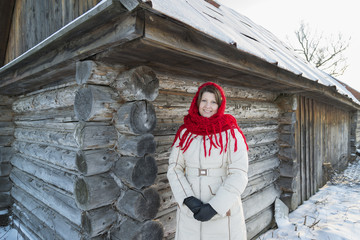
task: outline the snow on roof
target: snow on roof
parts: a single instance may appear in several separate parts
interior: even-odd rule
[[[292,50],[270,32],[261,26],[253,22],[248,18],[233,10],[225,6],[218,4],[219,8],[203,0],[152,0],[152,8],[166,15],[189,25],[198,30],[227,43],[235,45],[240,50],[256,56],[283,69],[287,70],[297,75],[301,75],[310,80],[315,81],[326,86],[335,86],[338,92],[350,98],[359,105],[360,103],[345,87],[329,75],[307,63]]]

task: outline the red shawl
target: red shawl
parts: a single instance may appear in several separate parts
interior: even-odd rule
[[[207,136],[210,140],[210,147],[208,153],[210,157],[212,147],[219,148],[221,149],[221,154],[223,150],[226,152],[228,143],[228,135],[226,135],[226,143],[223,147],[223,140],[221,134],[217,135],[216,134],[230,129],[231,135],[235,140],[235,144],[234,151],[237,152],[237,140],[234,129],[238,129],[244,139],[248,151],[248,146],[244,134],[240,129],[235,118],[229,114],[224,114],[226,105],[226,98],[223,90],[220,86],[212,82],[208,82],[200,86],[192,101],[188,114],[184,118],[184,124],[180,126],[176,134],[173,145],[174,145],[178,138],[180,139],[179,145],[176,147],[180,147],[183,152],[187,150],[194,139],[198,136],[203,136],[203,141],[205,156],[206,158],[207,152],[205,141]],[[222,97],[222,102],[218,109],[217,113],[209,118],[204,117],[199,114],[199,109],[197,105],[197,100],[199,95],[200,89],[208,85],[212,85],[216,87],[220,92]],[[183,129],[186,129],[182,135],[180,138],[180,134]]]

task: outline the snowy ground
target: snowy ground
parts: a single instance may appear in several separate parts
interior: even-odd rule
[[[313,196],[296,210],[289,214],[289,218],[284,221],[278,229],[271,230],[260,236],[257,240],[273,240],[277,239],[288,240],[360,240],[360,157],[354,164],[350,164],[343,174],[336,175],[333,180],[322,188]],[[0,227],[0,240],[23,240],[16,230],[9,227]]]
[[[257,240],[273,240],[277,239],[290,240],[360,240],[360,159],[358,158],[356,162],[350,164],[343,174],[336,175],[333,180],[329,182],[307,201],[290,214],[288,218],[281,224],[278,229],[271,230],[260,236]]]

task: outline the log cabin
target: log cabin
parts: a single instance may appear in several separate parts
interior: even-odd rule
[[[253,239],[274,225],[274,202],[278,197],[293,211],[326,183],[332,171],[343,169],[354,157],[360,141],[360,128],[358,122],[359,100],[335,79],[306,63],[272,34],[246,17],[212,0],[179,1],[175,0],[75,0],[63,1],[9,0],[0,2],[0,179],[0,225],[12,225],[27,239],[173,239],[175,232],[175,204],[166,176],[169,153],[176,130],[181,124],[198,86],[207,81],[216,82],[224,88],[228,99],[227,112],[235,116],[247,139],[249,147],[249,183],[242,196],[245,213],[248,239]]]

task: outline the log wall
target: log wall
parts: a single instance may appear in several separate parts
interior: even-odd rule
[[[278,123],[279,111],[278,107],[274,102],[278,94],[268,92],[242,88],[222,83],[218,83],[224,88],[227,98],[227,108],[226,112],[235,116],[247,139],[249,146],[249,182],[245,191],[242,195],[249,239],[252,238],[272,224],[273,216],[273,205],[275,198],[280,196],[280,190],[276,187],[275,182],[279,175],[277,169],[279,164],[279,160],[277,156],[279,149],[277,142],[278,136]],[[173,239],[176,226],[176,204],[173,198],[166,174],[171,145],[178,127],[182,124],[184,115],[186,115],[193,97],[196,92],[198,87],[203,83],[196,79],[185,77],[172,75],[167,73],[157,73],[160,83],[159,95],[154,102],[157,118],[157,125],[154,131],[155,139],[157,144],[155,156],[158,166],[158,175],[155,184],[155,188],[160,192],[161,204],[157,217],[163,223],[165,234],[165,239]]]
[[[334,172],[343,170],[347,164],[353,157],[355,151],[350,148],[355,143],[355,134],[357,117],[356,113],[341,109],[335,106],[320,102],[310,98],[302,96],[291,96],[283,95],[277,99],[277,103],[281,109],[280,128],[280,135],[279,140],[280,148],[279,157],[281,162],[280,167],[280,177],[278,183],[282,190],[282,199],[292,211],[314,194],[326,183]]]
[[[64,1],[50,0],[45,1],[31,0],[16,0],[14,10],[13,16],[6,53],[5,64],[19,56],[27,50],[31,48],[64,26],[96,5],[101,0],[68,0]]]
[[[9,177],[11,170],[11,166],[10,161],[12,154],[12,150],[11,145],[13,141],[14,137],[13,138],[14,130],[14,125],[12,121],[13,113],[11,107],[13,99],[9,97],[0,95],[0,226],[7,226],[9,223],[9,217],[11,214],[11,201],[10,192],[12,184]]]
[[[154,156],[155,148],[155,140],[151,133],[157,123],[154,107],[151,102],[157,97],[159,85],[156,75],[150,68],[142,66],[130,69],[120,66],[109,66],[96,62],[86,61],[76,63],[76,74],[73,82],[19,96],[9,107],[9,112],[14,112],[14,141],[8,141],[13,153],[9,161],[13,167],[10,178],[14,186],[11,190],[13,201],[14,224],[25,237],[39,239],[86,239],[91,238],[104,239],[109,236],[113,239],[162,239],[163,229],[159,221],[154,221],[160,205],[160,195],[153,186],[158,170]],[[10,136],[13,131],[8,130]]]

